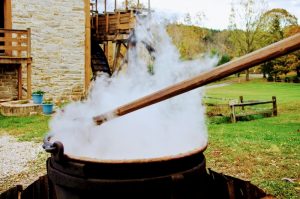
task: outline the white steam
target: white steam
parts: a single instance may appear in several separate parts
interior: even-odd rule
[[[50,124],[52,142],[58,140],[64,144],[66,154],[95,158],[103,160],[126,160],[162,157],[184,153],[206,146],[207,142],[207,132],[204,120],[204,109],[201,103],[202,90],[198,89],[120,117],[96,126],[91,118],[97,115],[114,109],[119,106],[163,88],[196,75],[212,67],[217,63],[217,59],[205,58],[198,60],[182,62],[179,58],[179,54],[168,35],[162,22],[156,19],[153,15],[151,20],[140,21],[135,30],[136,40],[136,48],[131,48],[128,53],[129,59],[128,66],[111,78],[104,76],[98,77],[91,90],[89,98],[85,101],[73,103],[64,108],[64,112],[58,112]],[[154,49],[155,60],[149,61],[150,57],[143,43],[151,44]],[[154,74],[149,74],[149,65],[153,66]]]

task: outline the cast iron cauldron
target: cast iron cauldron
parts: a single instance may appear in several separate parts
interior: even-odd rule
[[[205,165],[205,159],[203,152],[206,147],[192,151],[188,153],[163,158],[116,161],[104,161],[82,157],[73,156],[64,154],[64,148],[61,142],[50,143],[47,139],[44,144],[45,151],[51,152],[51,156],[47,161],[47,174],[55,192],[56,198],[61,199],[68,199],[72,198],[76,199],[91,198],[131,198],[150,199],[162,198],[166,199],[207,198],[208,190],[207,184],[208,178]]]
[[[50,199],[78,199],[101,198],[159,199],[213,199],[217,198],[228,199],[251,199],[262,198],[267,196],[265,192],[249,182],[215,172],[211,170],[206,170],[203,152],[207,146],[192,151],[174,156],[152,159],[147,159],[111,161],[86,158],[64,154],[64,148],[61,142],[50,143],[49,139],[44,140],[44,147],[46,151],[51,153],[51,157],[47,161],[47,178],[49,181],[48,194]]]

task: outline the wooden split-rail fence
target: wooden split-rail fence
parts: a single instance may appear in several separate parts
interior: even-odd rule
[[[277,116],[277,101],[275,96],[272,97],[272,100],[266,101],[246,101],[246,103],[243,99],[243,96],[240,96],[239,101],[240,102],[233,101],[229,103],[229,106],[231,111],[231,115],[230,115],[232,124],[237,122],[237,118],[251,115],[258,114],[268,115]],[[239,106],[242,110],[245,110],[245,107],[248,106],[262,105],[265,104],[272,104],[272,108],[270,109],[265,109],[261,111],[249,112],[245,112],[241,114],[237,114],[236,110]]]

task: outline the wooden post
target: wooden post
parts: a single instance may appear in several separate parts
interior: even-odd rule
[[[119,58],[120,52],[121,43],[119,42],[117,42],[116,45],[114,57],[114,60],[112,69],[112,73],[114,73],[117,67],[117,63]]]
[[[2,8],[4,11],[4,28],[7,29],[12,29],[12,7],[11,0],[4,0],[4,8]],[[10,39],[12,36],[12,34],[10,33],[3,33],[5,34],[4,37],[8,38],[8,41],[5,42],[5,45],[8,46],[12,46],[11,43]],[[12,50],[5,50],[5,54],[9,56],[13,55],[12,54]]]
[[[27,69],[27,99],[31,99],[32,90],[31,79],[32,74],[31,61],[32,61],[31,58],[31,30],[29,27],[27,30],[27,67],[26,65]]]
[[[239,99],[240,99],[240,103],[243,103],[243,96],[240,96]],[[242,110],[244,110],[244,106],[242,106]]]
[[[273,106],[273,116],[277,116],[277,105],[276,96],[272,96]]]
[[[140,5],[140,1],[138,0],[137,3],[137,9],[139,9]]]
[[[96,33],[98,36],[99,30],[99,17],[97,12],[95,16],[96,18],[95,26],[96,28]]]
[[[21,100],[22,98],[22,64],[20,64],[18,68],[18,100]]]
[[[7,29],[12,29],[12,6],[11,1],[13,0],[4,0],[4,8],[2,8],[4,11],[4,28]]]
[[[109,15],[107,12],[106,17],[106,21],[105,28],[105,32],[108,33],[109,29]]]
[[[85,92],[86,94],[89,88],[91,75],[91,32],[90,13],[90,0],[85,0],[85,69],[84,84]]]
[[[114,1],[115,5],[115,9],[114,9],[116,12],[117,8],[117,0]]]
[[[107,40],[106,43],[105,41],[103,45],[104,47],[104,52],[107,59],[108,59],[108,52],[109,44]]]
[[[128,0],[125,0],[125,8],[127,12],[128,9]]]
[[[107,11],[107,7],[106,4],[107,6],[106,0],[104,0],[104,13],[105,15]]]
[[[230,105],[231,111],[231,121],[232,123],[236,123],[236,117],[235,112],[235,108],[234,104],[232,104]]]
[[[31,62],[29,63],[27,63],[27,99],[31,99],[32,90],[31,83],[31,76],[32,72],[31,67]]]
[[[119,33],[120,29],[120,23],[121,25],[120,18],[120,12],[118,12],[117,15],[117,32],[115,33]]]
[[[96,11],[98,15],[98,0],[96,0],[95,5],[96,3]]]
[[[31,56],[31,29],[29,28],[27,28],[27,58],[30,58]]]

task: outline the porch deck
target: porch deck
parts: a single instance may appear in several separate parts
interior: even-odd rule
[[[0,65],[7,65],[5,66],[11,65],[13,66],[17,65],[18,75],[18,99],[21,100],[22,98],[22,67],[26,65],[27,69],[27,98],[30,99],[31,97],[31,65],[32,61],[31,52],[31,30],[29,29],[24,30],[12,29],[4,29],[0,28]]]

